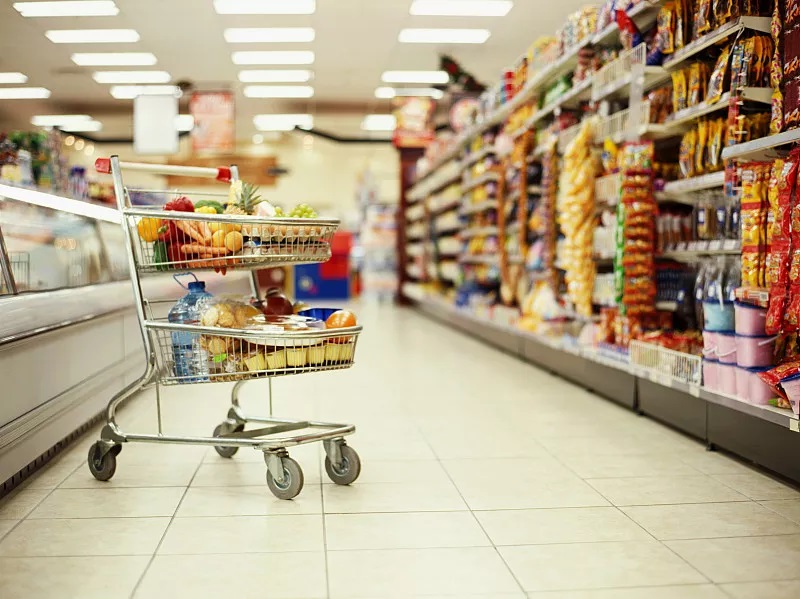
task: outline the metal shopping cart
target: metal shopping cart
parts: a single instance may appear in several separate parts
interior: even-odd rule
[[[132,206],[129,193],[137,191],[124,185],[122,170],[183,177],[206,178],[229,184],[238,179],[237,167],[221,168],[185,167],[121,162],[116,156],[96,160],[97,172],[111,174],[127,244],[129,264],[147,362],[143,376],[112,398],[107,407],[107,423],[87,456],[89,468],[96,480],[111,480],[124,442],[166,443],[214,446],[219,455],[230,459],[242,446],[262,451],[267,466],[266,481],[271,492],[280,499],[293,499],[303,488],[303,473],[298,463],[290,457],[286,448],[322,440],[326,454],[325,467],[332,482],[347,486],[361,473],[359,455],[345,443],[345,437],[356,431],[352,425],[272,418],[272,377],[349,368],[353,363],[361,326],[332,329],[287,330],[277,327],[246,328],[238,321],[223,323],[176,324],[156,315],[157,305],[143,297],[141,275],[169,272],[249,269],[253,293],[258,294],[254,269],[302,263],[326,262],[331,256],[330,242],[339,224],[337,220],[288,218],[265,218],[247,215],[182,212]],[[161,386],[235,381],[227,418],[207,437],[193,437],[165,434],[162,427]],[[124,433],[116,421],[116,411],[122,402],[150,384],[155,384],[158,434]],[[239,402],[239,390],[246,380],[266,379],[270,409],[268,418],[246,415]],[[146,230],[156,223],[160,231],[181,230],[183,243],[165,246]],[[175,339],[191,346],[194,363],[205,362],[202,368],[187,372]],[[219,243],[201,244],[211,230],[222,231]],[[191,192],[194,198],[228,197],[228,189],[221,193]],[[183,193],[171,190],[166,197],[179,198]],[[229,244],[221,240],[231,232]]]

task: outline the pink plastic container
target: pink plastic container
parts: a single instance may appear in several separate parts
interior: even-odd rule
[[[717,357],[720,362],[726,364],[737,364],[737,346],[735,334],[719,332],[720,333],[716,333],[717,345]]]
[[[770,401],[775,395],[767,384],[763,382],[758,374],[769,368],[738,368],[736,373],[737,381],[737,394],[739,398],[752,404],[759,405],[768,405]]]
[[[753,336],[764,336],[767,314],[767,310],[759,307],[739,302],[735,302],[735,330],[738,335]]]
[[[749,368],[770,366],[773,362],[773,358],[775,342],[776,337],[750,337],[737,335],[736,340],[737,362],[739,366]]]
[[[733,364],[724,364],[720,362],[718,366],[718,373],[719,391],[728,395],[736,396],[737,392],[737,378],[736,373],[737,367]]]
[[[718,356],[717,354],[718,340],[718,333],[713,331],[707,331],[703,331],[703,357],[710,360],[717,360]]]
[[[703,362],[703,385],[708,389],[712,391],[719,391],[719,364],[716,360],[704,359]]]
[[[739,367],[736,371],[736,396],[743,401],[749,401],[750,373],[748,369]]]

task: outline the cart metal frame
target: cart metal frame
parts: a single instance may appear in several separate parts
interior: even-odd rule
[[[334,483],[346,485],[354,481],[360,473],[360,460],[356,452],[346,444],[345,437],[355,433],[355,425],[275,418],[272,414],[272,377],[278,374],[296,374],[318,370],[347,368],[350,364],[307,369],[299,368],[272,374],[268,372],[237,380],[231,392],[231,404],[225,420],[215,428],[212,436],[202,437],[165,434],[162,421],[160,376],[164,377],[164,364],[159,365],[158,343],[154,337],[159,331],[163,335],[181,331],[202,335],[221,335],[220,328],[157,322],[152,318],[152,306],[144,296],[141,283],[141,272],[153,272],[143,264],[130,217],[143,215],[142,210],[131,207],[122,174],[123,169],[154,174],[207,178],[231,184],[238,179],[237,167],[219,168],[187,167],[121,162],[116,155],[108,159],[97,159],[96,166],[98,172],[111,174],[118,207],[123,215],[122,224],[126,240],[128,262],[142,339],[147,359],[145,370],[137,380],[127,386],[109,401],[106,412],[107,422],[101,432],[99,440],[90,447],[88,458],[89,468],[94,477],[103,481],[109,480],[116,472],[116,457],[126,442],[213,446],[220,456],[230,458],[242,447],[263,451],[267,469],[266,478],[269,489],[280,499],[292,499],[302,490],[303,474],[299,464],[290,457],[286,448],[322,441],[326,455],[325,464],[327,473]],[[149,386],[155,386],[158,434],[131,433],[123,431],[117,422],[117,409],[128,399]],[[240,390],[247,381],[266,377],[268,388],[269,416],[259,416],[246,413],[239,401]],[[257,298],[258,289],[254,269],[280,265],[266,257],[249,267],[251,290]],[[361,326],[339,329],[336,334],[349,333],[354,345]],[[332,335],[329,331],[303,333],[303,338],[312,340]],[[303,224],[316,225],[338,226],[338,221],[315,221],[306,219]],[[190,214],[192,219],[213,221],[215,217],[191,213],[172,213],[173,217],[179,214]],[[223,222],[243,222],[240,217],[219,216]],[[282,255],[278,263],[291,263],[295,261],[292,256]],[[179,265],[173,270],[208,270],[212,268],[186,268]],[[297,222],[297,219],[281,219],[274,222]],[[247,331],[231,331],[237,336]],[[204,379],[200,384],[217,381]],[[253,423],[257,428],[245,429]],[[321,261],[306,258],[301,261]]]

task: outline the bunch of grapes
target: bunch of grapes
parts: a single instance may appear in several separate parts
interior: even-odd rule
[[[299,205],[292,209],[288,216],[294,218],[317,218],[318,216],[316,211],[309,205],[304,203]]]

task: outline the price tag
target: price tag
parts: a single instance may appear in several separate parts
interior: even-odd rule
[[[699,397],[700,395],[700,387],[697,385],[693,384],[689,386],[689,391],[691,395],[695,397]]]
[[[714,240],[708,243],[708,250],[711,251],[718,251],[722,249],[722,241],[720,240]]]
[[[792,418],[790,420],[789,427],[791,431],[796,432],[800,432],[800,420],[799,420]]]
[[[730,240],[725,240],[723,243],[723,248],[728,251],[734,251],[738,249],[739,249],[739,244],[738,240],[732,239],[728,239]]]

